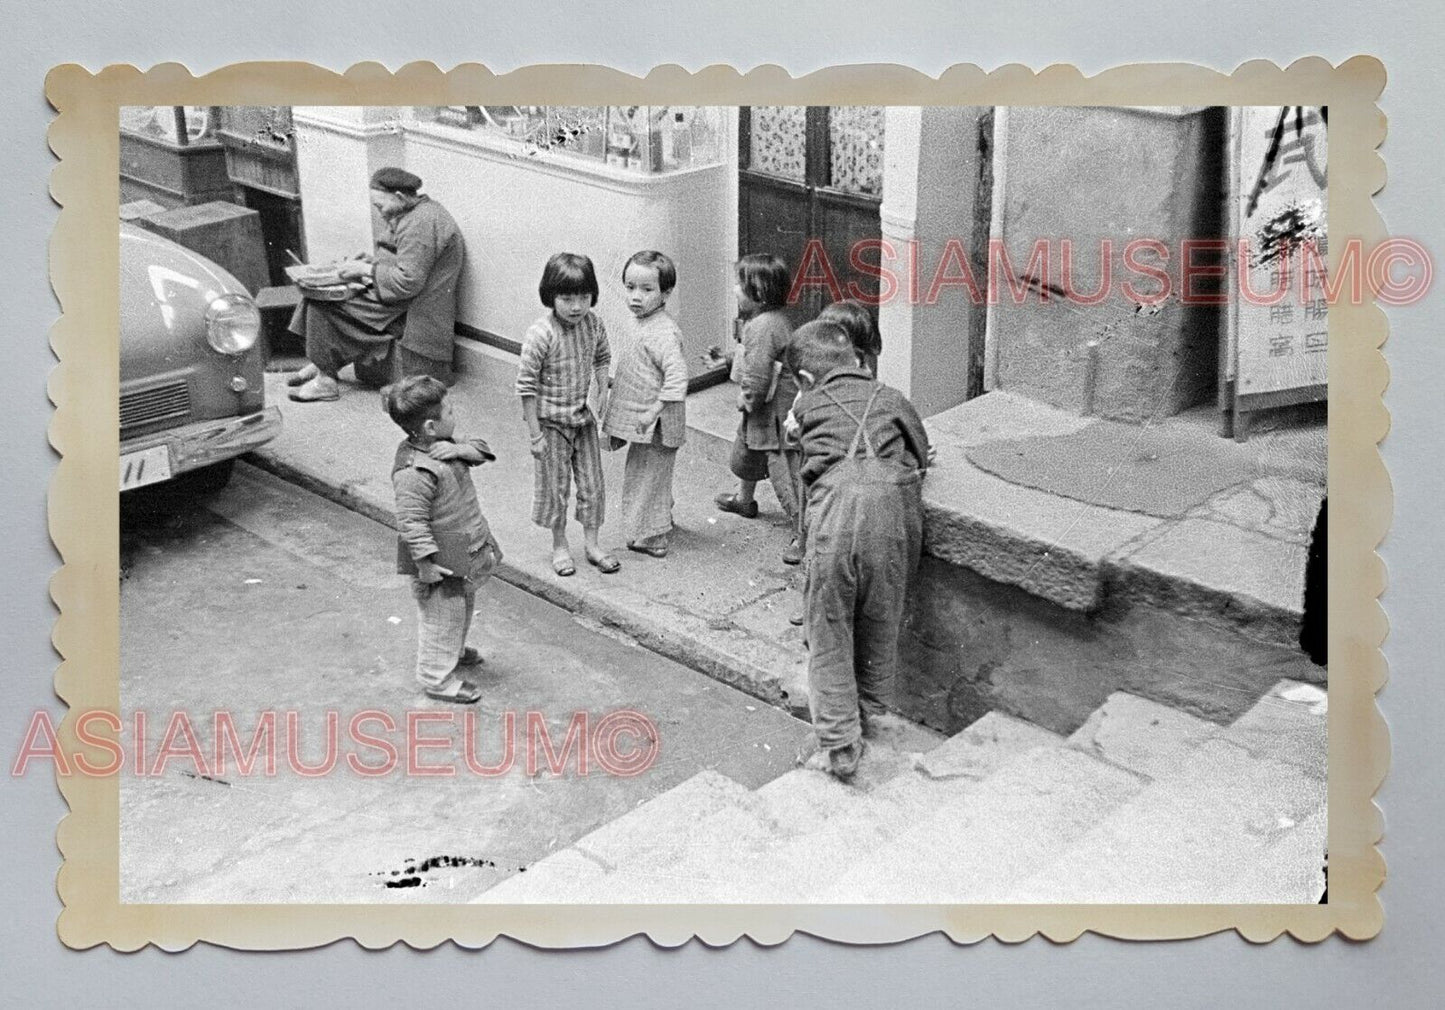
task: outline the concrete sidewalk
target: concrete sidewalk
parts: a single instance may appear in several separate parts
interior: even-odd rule
[[[712,496],[737,484],[726,468],[688,444],[679,455],[674,485],[676,529],[668,558],[658,559],[628,551],[617,523],[625,452],[603,452],[609,515],[600,540],[623,563],[621,572],[604,576],[583,560],[580,525],[570,524],[577,574],[563,579],[551,571],[549,533],[530,522],[534,468],[518,400],[512,391],[517,367],[510,357],[470,343],[460,379],[452,391],[460,433],[485,437],[499,456],[473,473],[484,511],[505,553],[499,577],[653,650],[771,703],[806,717],[806,654],[799,631],[786,618],[801,601],[801,570],[782,564],[781,554],[789,539],[786,520],[770,490],[760,487],[761,516],[753,521],[717,511]],[[377,392],[343,381],[343,397],[334,403],[298,404],[286,398],[285,374],[267,373],[267,396],[284,414],[283,432],[252,458],[257,465],[385,524],[392,525],[393,495],[389,469],[401,433],[382,410]]]
[[[1007,481],[972,464],[967,453],[982,442],[1075,432],[1092,421],[996,391],[927,419],[939,457],[925,484],[925,565],[902,646],[899,711],[948,734],[996,707],[1067,735],[1113,691],[1125,689],[1221,722],[1236,718],[1280,676],[1322,681],[1295,648],[1309,530],[1324,484],[1324,424],[1261,433],[1244,446],[1221,442],[1202,413],[1161,422],[1171,439],[1228,454],[1251,475],[1183,515],[1167,518],[1093,504]],[[461,432],[486,437],[499,457],[474,473],[485,511],[506,553],[499,577],[631,640],[806,718],[806,650],[787,617],[801,602],[802,573],[780,562],[788,537],[785,519],[767,484],[760,488],[761,517],[751,521],[715,510],[713,495],[736,485],[725,463],[736,420],[735,389],[727,384],[688,397],[689,441],[679,456],[674,485],[676,533],[666,560],[628,552],[615,522],[604,524],[601,541],[623,562],[622,572],[605,577],[582,560],[580,527],[571,525],[578,574],[560,579],[550,568],[550,536],[530,523],[533,470],[514,386],[515,357],[465,339],[459,342],[460,379],[453,392]],[[376,392],[346,383],[340,402],[302,405],[287,400],[283,374],[268,373],[268,395],[286,417],[282,435],[254,455],[256,464],[379,521],[392,523],[391,458],[401,434],[382,411]],[[618,513],[624,453],[603,452],[611,517]]]

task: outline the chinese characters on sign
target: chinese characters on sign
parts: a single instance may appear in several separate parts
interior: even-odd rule
[[[1248,245],[1248,259],[1238,264],[1254,297],[1238,298],[1232,362],[1237,392],[1242,396],[1319,388],[1321,399],[1326,380],[1327,312],[1322,265],[1328,251],[1326,221],[1327,111],[1320,108],[1289,106],[1285,107],[1244,107],[1236,113],[1237,184],[1233,197],[1236,235]]]

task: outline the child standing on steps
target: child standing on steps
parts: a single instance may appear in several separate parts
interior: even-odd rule
[[[929,463],[929,443],[919,414],[901,393],[876,381],[861,367],[848,332],[834,323],[815,321],[798,328],[789,351],[789,365],[802,389],[793,410],[802,454],[801,479],[808,496],[806,619],[809,654],[808,678],[812,719],[826,771],[845,781],[854,775],[863,751],[862,737],[868,717],[883,717],[894,690],[899,639],[908,585],[918,563],[922,537],[921,477]]]
[[[794,538],[782,558],[788,564],[798,564],[802,559],[796,525],[798,519],[796,478],[798,463],[797,454],[785,450],[781,440],[781,424],[797,388],[782,363],[793,330],[784,309],[790,286],[790,274],[784,262],[769,254],[749,254],[738,262],[735,292],[741,316],[746,320],[741,339],[742,361],[738,402],[741,418],[730,460],[730,468],[739,481],[738,492],[716,496],[717,508],[751,519],[759,515],[754,493],[759,480],[770,478],[778,500],[794,526]]]
[[[606,331],[599,316],[593,310],[600,292],[591,259],[578,253],[559,253],[548,259],[539,287],[539,297],[549,311],[530,326],[524,337],[516,388],[528,429],[535,468],[533,522],[552,531],[552,568],[559,577],[576,574],[566,532],[567,509],[571,480],[576,480],[576,519],[583,525],[585,559],[606,575],[618,571],[621,564],[598,544],[605,508],[605,495],[596,419],[588,405],[589,392],[595,382],[599,414],[605,414],[610,353]]]
[[[483,662],[476,649],[466,645],[478,587],[498,565],[503,556],[482,513],[469,469],[496,458],[483,440],[455,441],[455,420],[444,383],[432,376],[410,376],[382,390],[383,407],[408,436],[396,450],[392,472],[398,540],[398,571],[410,575],[418,612],[416,678],[428,698],[460,704],[476,703],[481,691],[460,672]]]
[[[679,328],[665,310],[666,301],[676,285],[676,267],[671,259],[658,251],[646,250],[633,254],[624,267],[622,278],[633,322],[619,342],[616,371],[602,426],[612,450],[627,445],[622,510],[628,549],[658,558],[665,557],[670,546],[673,473],[677,452],[686,437],[685,402],[688,375]]]

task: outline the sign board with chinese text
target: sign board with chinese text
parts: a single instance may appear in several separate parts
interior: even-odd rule
[[[1243,247],[1236,259],[1237,276],[1231,299],[1231,326],[1226,357],[1227,377],[1233,380],[1237,413],[1256,407],[1325,399],[1327,372],[1327,309],[1321,265],[1327,255],[1327,109],[1301,106],[1269,107],[1248,106],[1232,110],[1233,158],[1230,208],[1232,231]]]

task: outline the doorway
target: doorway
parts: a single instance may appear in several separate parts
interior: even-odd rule
[[[799,297],[789,308],[795,326],[815,317],[836,296],[827,279],[831,276],[842,295],[877,300],[880,277],[858,267],[859,262],[877,267],[880,255],[884,136],[884,106],[832,106],[816,107],[752,106],[739,109],[739,255],[762,253],[779,256],[794,274]],[[801,268],[809,285],[800,289],[796,279]]]

